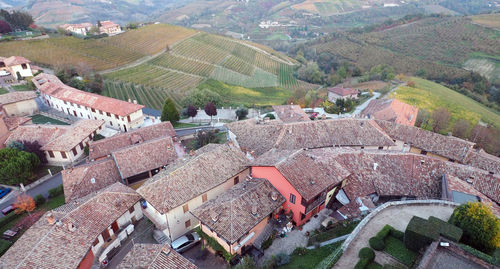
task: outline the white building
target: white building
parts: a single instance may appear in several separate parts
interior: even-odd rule
[[[19,56],[13,56],[6,58],[0,57],[0,71],[5,71],[9,72],[12,76],[13,78],[18,80],[27,77],[32,77],[33,73],[30,65],[30,61],[23,57]]]
[[[58,27],[66,31],[80,35],[87,35],[93,26],[91,23],[82,23],[78,24],[65,24]]]

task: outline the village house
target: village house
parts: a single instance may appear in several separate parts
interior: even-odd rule
[[[115,35],[121,33],[121,26],[111,21],[101,21],[99,22],[98,23],[99,29],[99,33],[102,34]]]
[[[283,207],[287,213],[291,212],[293,224],[298,226],[302,225],[324,208],[328,203],[338,192],[345,185],[350,172],[343,168],[339,163],[332,159],[318,154],[318,151],[301,149],[297,150],[277,150],[273,149],[255,160],[252,164],[252,176],[258,178],[263,178],[268,180],[286,199]]]
[[[295,105],[291,104],[293,105],[287,105],[273,106],[273,110],[275,111],[277,115],[277,119],[278,119],[285,123],[294,122],[306,121],[310,121],[310,120],[309,116],[305,113],[299,105]]]
[[[343,99],[345,100],[349,98],[355,100],[355,99],[359,99],[359,94],[360,94],[359,90],[354,89],[350,88],[336,87],[330,87],[332,88],[327,88],[328,92],[328,101],[335,103],[337,99]]]
[[[77,268],[82,269],[91,268],[94,263],[99,263],[108,258],[108,254],[118,248],[127,237],[133,233],[135,223],[143,218],[140,202],[141,197],[133,190],[119,183],[116,183],[100,191],[72,201],[60,207],[47,212],[16,241],[0,259],[0,264],[6,268],[25,268],[56,269]]]
[[[175,251],[167,244],[143,244],[133,243],[132,249],[127,254],[118,266],[117,269],[137,269],[139,268],[144,269],[148,268],[175,269],[195,269],[199,268],[196,266],[187,259]]]
[[[93,26],[91,23],[81,23],[77,24],[65,24],[58,27],[64,30],[64,31],[69,32],[80,35],[86,36]]]
[[[11,133],[13,131],[18,127],[24,124],[32,124],[32,119],[28,117],[11,117],[7,116],[5,110],[4,112],[3,107],[0,103],[0,149],[5,147],[5,141],[7,140]]]
[[[228,253],[244,255],[246,251],[262,233],[268,224],[279,211],[286,199],[265,179],[251,178],[237,184],[216,198],[205,203],[191,212],[200,222],[200,227],[202,232],[215,239]]]
[[[101,132],[104,122],[97,120],[81,120],[70,126],[54,125],[26,125],[20,126],[13,131],[5,142],[6,145],[11,142],[16,141],[21,141],[38,142],[45,153],[48,163],[54,165],[66,165],[81,160],[84,155],[84,147],[92,140],[94,136]]]
[[[194,210],[204,203],[216,197],[245,179],[250,173],[246,157],[237,147],[227,144],[222,145],[210,144],[189,155],[187,155],[171,164],[147,181],[136,191],[145,199],[144,208],[144,214],[155,224],[156,228],[164,233],[168,241],[173,241],[188,232],[200,223],[189,211]]]
[[[12,117],[15,116],[27,116],[35,114],[38,110],[38,106],[36,102],[37,94],[33,91],[22,91],[18,92],[12,92],[0,95],[0,103],[3,107],[3,109],[7,115]]]
[[[237,145],[244,151],[257,157],[273,148],[284,150],[285,149],[319,148],[324,147],[350,147],[364,149],[390,149],[395,145],[392,139],[385,133],[382,130],[374,120],[346,118],[342,119],[323,120],[300,122],[284,123],[280,120],[263,121],[255,119],[240,121],[227,124],[228,132],[230,140]]]
[[[418,113],[418,108],[405,103],[400,101],[396,99],[377,99],[371,101],[365,109],[361,112],[361,116],[366,117],[372,119],[376,119],[389,121],[404,125],[413,126],[415,125],[416,120]]]
[[[16,80],[20,80],[26,77],[32,77],[33,73],[31,68],[30,61],[23,57],[19,56],[12,56],[7,58],[1,57],[0,58],[0,71],[5,71],[9,73]]]
[[[142,111],[143,106],[136,103],[138,102],[131,103],[108,97],[76,89],[63,84],[59,81],[55,81],[55,78],[41,74],[32,79],[33,83],[38,86],[43,101],[49,106],[69,115],[85,119],[92,119],[105,121],[107,127],[127,132],[128,131],[140,127],[144,121],[144,117]]]

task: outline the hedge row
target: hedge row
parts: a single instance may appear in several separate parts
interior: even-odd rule
[[[438,218],[432,216],[430,217],[429,217],[428,221],[432,223],[438,227],[439,233],[444,237],[455,242],[458,242],[461,238],[463,233],[462,229],[456,226],[442,220]]]
[[[448,239],[453,241],[458,242],[462,236],[463,232],[460,228],[432,216],[428,220],[415,216],[410,220],[410,221],[405,232],[404,237],[404,242],[407,248],[412,250],[417,251],[428,245],[434,241],[438,240],[440,235]]]
[[[489,263],[498,266],[500,266],[500,259],[496,259],[496,258],[480,251],[467,245],[459,243],[458,245],[464,250],[476,257]]]
[[[55,188],[49,189],[49,198],[52,198],[58,196],[62,194],[64,194],[63,186],[62,184],[60,185],[59,186]]]
[[[373,261],[375,257],[375,253],[374,252],[371,248],[366,247],[364,248],[363,248],[359,251],[358,256],[360,259],[358,262],[354,267],[354,269],[364,269]]]

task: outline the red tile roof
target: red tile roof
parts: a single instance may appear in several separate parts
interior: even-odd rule
[[[413,126],[415,124],[418,112],[418,108],[407,104],[396,99],[377,99],[371,101],[366,108],[362,111],[361,115],[376,119],[384,120],[406,125]]]
[[[133,246],[131,250],[117,267],[119,269],[191,269],[196,269],[197,267],[187,259],[173,250],[170,246],[158,244],[141,244],[133,243]]]
[[[350,88],[336,87],[332,87],[327,89],[328,91],[336,94],[342,96],[346,96],[358,94],[359,92],[358,90]]]
[[[31,123],[32,119],[28,117],[5,117],[3,118],[5,125],[6,123],[7,128],[11,131],[22,125],[27,123]]]
[[[446,175],[448,186],[448,191],[456,191],[476,196],[480,198],[481,202],[491,205],[494,212],[497,216],[500,216],[500,206],[495,202],[490,199],[485,195],[474,188],[471,187],[471,184],[466,182],[467,181],[462,180],[455,176],[451,175]]]
[[[58,77],[52,74],[42,73],[32,78],[32,81],[37,89],[38,89],[44,84],[49,82],[57,84],[63,84],[59,79]]]
[[[273,106],[274,111],[277,113],[279,119],[284,122],[286,123],[291,122],[310,121],[310,119],[308,115],[297,105],[282,105],[278,106]]]
[[[12,57],[4,58],[3,61],[7,67],[18,65],[25,64],[27,64],[31,62],[27,59],[21,56],[10,56]]]
[[[471,149],[463,161],[463,163],[497,174],[500,174],[500,158],[489,154],[482,150]]]
[[[142,109],[144,106],[127,102],[112,98],[79,90],[63,84],[57,83],[49,82],[43,84],[39,89],[42,93],[59,99],[65,101],[106,112],[107,112],[124,117]]]
[[[37,98],[36,92],[34,91],[23,91],[19,92],[12,92],[0,95],[0,104],[5,105],[13,103],[21,102],[22,101],[29,100]]]

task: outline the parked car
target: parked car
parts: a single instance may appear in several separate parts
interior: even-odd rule
[[[14,205],[10,205],[8,206],[3,209],[2,210],[3,215],[6,215],[15,210],[16,209],[12,206]]]
[[[171,245],[174,250],[180,253],[181,253],[189,249],[201,241],[200,237],[196,232],[192,232],[182,236],[174,241],[173,241]]]
[[[0,187],[0,199],[7,195],[12,189],[10,188]]]

